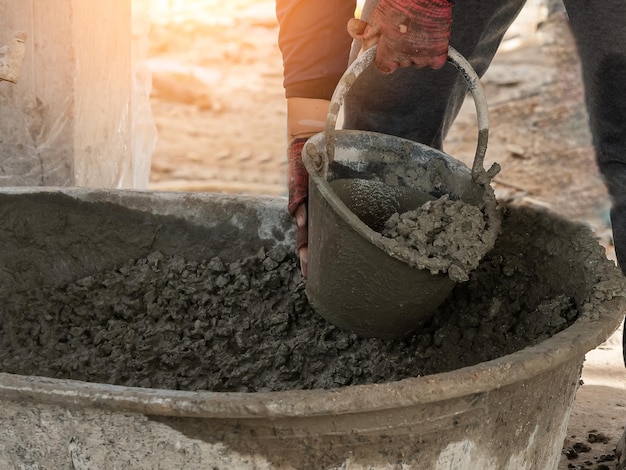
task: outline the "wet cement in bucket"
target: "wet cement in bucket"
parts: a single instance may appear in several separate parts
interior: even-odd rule
[[[382,163],[370,163],[366,170],[360,167],[360,172],[334,161],[329,168],[329,186],[352,213],[373,231],[383,236],[375,238],[375,243],[389,255],[411,266],[435,274],[445,274],[455,282],[467,281],[470,272],[477,267],[483,256],[493,247],[499,232],[499,213],[492,187],[474,182],[469,173],[448,168],[439,158],[425,161],[411,160],[400,165],[386,165]]]
[[[428,201],[418,208],[401,213],[396,212],[387,220],[381,233],[385,238],[384,244],[389,252],[419,269],[428,269],[432,274],[447,273],[450,278],[457,282],[467,281],[471,271],[477,267],[483,255],[492,247],[493,241],[489,239],[486,218],[479,207],[457,200],[453,200],[445,195],[436,200]]]
[[[313,312],[307,302],[296,258],[283,246],[226,264],[219,258],[192,263],[179,256],[166,257],[156,251],[144,258],[131,260],[117,270],[95,273],[71,284],[9,297],[2,307],[0,326],[0,370],[11,373],[75,379],[93,382],[168,389],[252,392],[340,387],[349,385],[385,382],[451,370],[493,359],[542,341],[569,326],[582,311],[593,311],[593,303],[604,301],[609,292],[576,299],[576,282],[588,287],[594,279],[582,279],[570,284],[569,293],[554,290],[554,277],[575,275],[555,272],[545,262],[546,252],[557,252],[567,243],[584,259],[596,259],[599,278],[610,265],[597,245],[556,218],[548,223],[567,232],[562,239],[543,235],[545,231],[529,213],[505,211],[502,232],[494,249],[482,261],[466,283],[460,283],[429,324],[407,339],[395,342],[361,338],[332,326]]]

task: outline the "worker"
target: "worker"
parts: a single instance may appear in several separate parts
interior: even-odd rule
[[[366,0],[360,20],[354,18],[356,0],[276,0],[276,11],[280,26],[279,43],[284,63],[284,83],[287,105],[289,211],[297,224],[297,247],[304,277],[307,269],[307,210],[308,176],[300,158],[303,145],[310,136],[324,130],[329,102],[335,87],[350,61],[354,60],[359,50],[377,43],[376,66],[363,71],[346,97],[344,109],[344,128],[379,132],[413,140],[439,149],[458,112],[467,92],[466,83],[454,67],[444,67],[449,43],[467,59],[480,77],[485,73],[506,31],[523,7],[524,0]],[[596,2],[585,0],[563,0],[580,54],[591,130],[599,169],[604,176],[613,202],[611,216],[617,257],[622,269],[626,273],[626,86],[626,2],[615,0]]]

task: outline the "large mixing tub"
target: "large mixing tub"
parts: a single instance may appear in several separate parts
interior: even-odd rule
[[[528,233],[517,236],[520,257],[527,250],[538,250],[545,255],[545,267],[535,281],[551,285],[555,292],[574,297],[580,306],[580,317],[569,327],[539,344],[491,361],[448,372],[386,383],[311,390],[244,393],[194,392],[108,385],[100,383],[0,373],[0,468],[59,469],[237,469],[408,468],[431,469],[556,469],[585,354],[603,342],[618,326],[626,308],[624,298],[614,292],[625,289],[621,276],[585,228],[556,222],[548,215],[537,213]],[[284,244],[292,249],[293,233],[283,200],[210,195],[62,189],[4,189],[0,195],[0,305],[19,302],[19,292],[66,283],[102,269],[109,269],[154,250],[200,260],[218,255],[226,261]],[[573,236],[580,240],[574,246],[566,241]]]

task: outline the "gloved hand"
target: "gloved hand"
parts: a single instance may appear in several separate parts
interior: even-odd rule
[[[296,219],[296,245],[299,256],[302,273],[305,278],[307,274],[308,237],[307,210],[308,183],[309,179],[308,173],[301,158],[301,154],[305,143],[307,139],[299,138],[301,139],[295,139],[289,143],[288,152],[288,210],[290,215]]]
[[[302,150],[306,141],[313,135],[324,130],[330,102],[329,100],[297,97],[291,97],[286,100],[288,105],[287,120],[287,126],[289,142],[287,151],[288,159],[288,172],[287,179],[289,196],[288,205],[288,211],[295,218],[296,226],[296,244],[303,276],[307,278],[308,230],[307,200],[308,194],[308,174],[301,159]]]
[[[399,67],[413,66],[418,68],[429,67],[436,69],[441,68],[446,62],[451,29],[453,0],[381,0],[373,12],[368,23],[358,19],[352,19],[348,24],[348,31],[353,38],[362,42],[364,50],[377,43],[376,64],[383,73],[392,73]]]

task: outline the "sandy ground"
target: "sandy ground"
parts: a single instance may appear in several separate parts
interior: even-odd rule
[[[281,58],[276,42],[277,29],[273,1],[231,0],[225,5],[209,0],[177,10],[177,17],[165,19],[155,13],[151,37],[150,61],[154,82],[152,104],[159,137],[153,157],[150,188],[157,189],[285,195],[285,101],[283,96]],[[503,167],[494,184],[499,200],[545,207],[569,218],[589,224],[607,251],[608,258],[614,259],[608,220],[608,198],[594,163],[577,58],[565,16],[556,15],[546,21],[545,12],[531,1],[507,36],[490,69],[482,81],[490,108],[490,140],[486,164],[496,161]],[[621,331],[588,355],[572,413],[564,450],[579,449],[563,455],[558,469],[615,469],[614,449],[626,423],[626,374],[621,355]],[[473,158],[476,130],[473,105],[468,100],[446,141],[445,151],[469,164]]]

